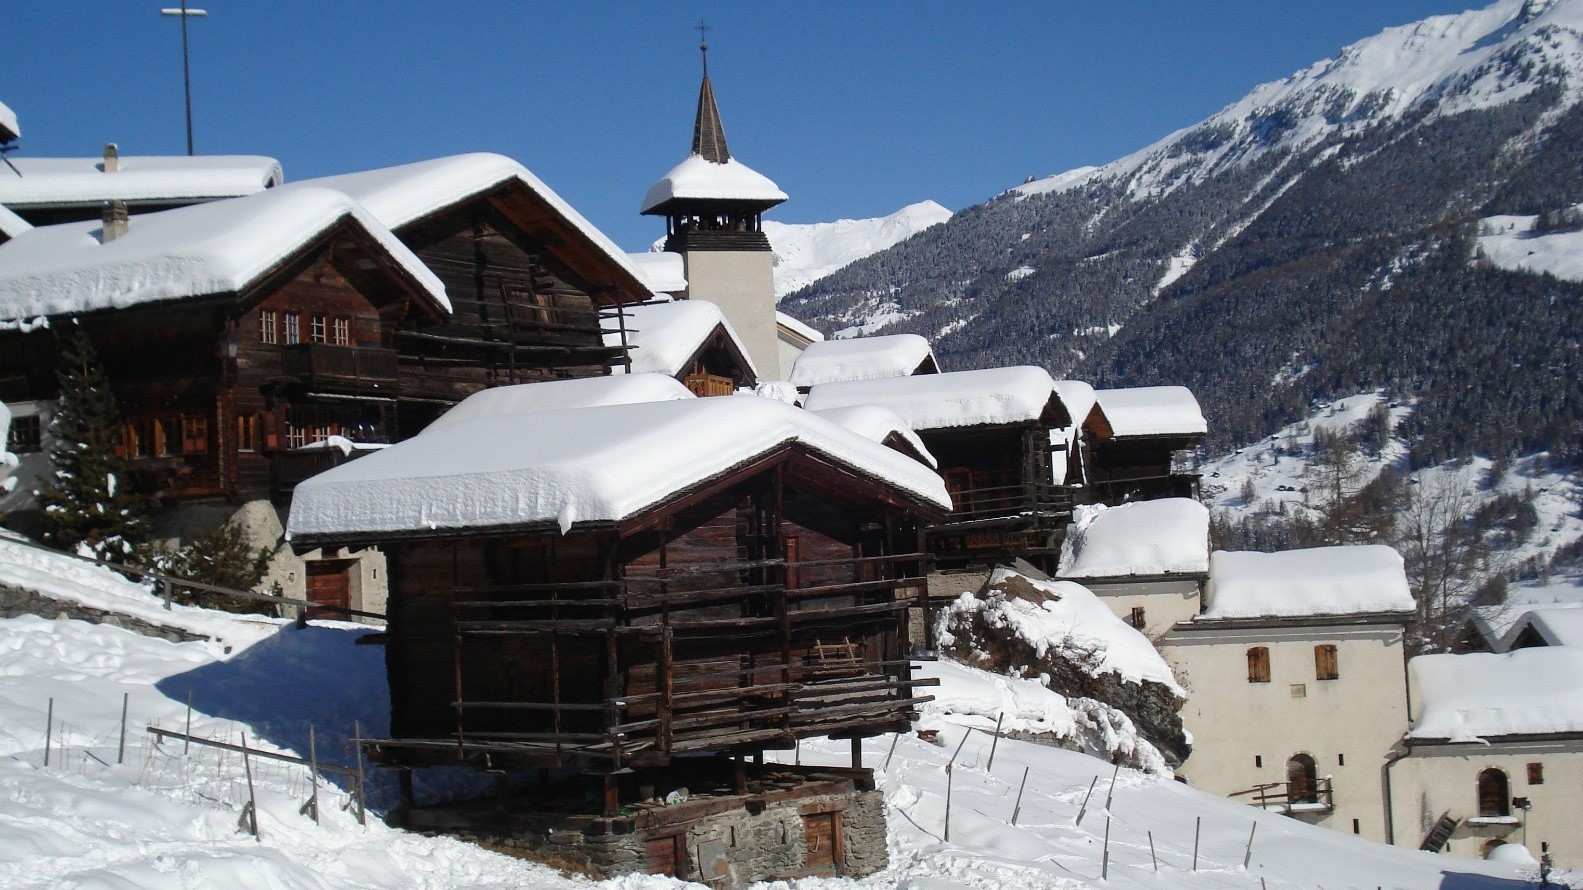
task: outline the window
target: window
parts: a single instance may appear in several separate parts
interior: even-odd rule
[[[6,450],[16,454],[39,452],[41,448],[41,423],[39,415],[20,417],[13,417],[7,439]]]
[[[333,319],[332,328],[332,341],[334,345],[343,346],[351,346],[351,319],[346,317],[338,317]]]
[[[208,418],[204,416],[183,416],[180,421],[182,446],[182,454],[203,454],[208,452]]]
[[[1267,647],[1254,647],[1247,650],[1248,682],[1253,683],[1270,683],[1270,668],[1269,651]]]
[[[301,335],[300,314],[295,312],[286,312],[283,317],[284,323],[283,340],[284,344],[296,344],[301,342]]]
[[[1314,646],[1316,680],[1334,680],[1339,678],[1337,654],[1337,646],[1330,644],[1323,644]]]
[[[178,435],[180,419],[173,417],[146,417],[131,419],[122,425],[122,452],[128,458],[148,458],[172,456],[181,442]]]
[[[260,425],[258,414],[245,414],[237,416],[237,450],[251,452],[258,449]]]
[[[276,311],[271,309],[262,309],[259,314],[259,326],[260,342],[267,344],[276,344],[278,340],[277,317]]]
[[[327,343],[327,319],[326,315],[316,314],[311,316],[310,338],[313,343]]]
[[[1490,768],[1479,773],[1477,784],[1477,798],[1479,815],[1483,817],[1501,817],[1510,815],[1510,797],[1509,782],[1505,773],[1499,769]]]
[[[1530,785],[1538,785],[1544,783],[1543,770],[1543,764],[1540,762],[1527,763],[1526,769],[1527,771],[1527,783]]]
[[[1136,629],[1142,630],[1146,624],[1144,607],[1132,607],[1128,621],[1131,626]]]

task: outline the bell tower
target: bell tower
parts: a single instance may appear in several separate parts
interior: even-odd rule
[[[686,297],[715,302],[744,342],[761,381],[785,378],[779,365],[773,275],[773,251],[762,229],[762,213],[788,198],[773,182],[730,156],[707,65],[707,42],[701,42],[703,71],[690,155],[651,187],[640,210],[643,215],[663,216],[668,224],[665,250],[683,255],[688,286]]]

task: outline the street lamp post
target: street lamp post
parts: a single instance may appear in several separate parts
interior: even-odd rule
[[[182,0],[179,8],[165,8],[161,10],[161,15],[179,17],[181,22],[186,125],[187,156],[192,156],[194,152],[192,124],[192,109],[190,83],[190,71],[187,22],[190,17],[207,17],[207,11],[202,9],[188,9],[186,0]]]

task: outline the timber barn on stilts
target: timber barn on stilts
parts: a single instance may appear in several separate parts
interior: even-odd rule
[[[315,477],[297,488],[288,533],[295,547],[380,546],[388,557],[390,587],[386,648],[392,712],[389,737],[369,742],[376,759],[393,768],[469,764],[501,775],[500,800],[409,810],[411,825],[490,834],[494,843],[573,860],[597,875],[642,869],[729,883],[803,874],[865,874],[885,865],[883,804],[861,762],[861,738],[908,730],[918,699],[904,611],[923,595],[927,563],[921,528],[950,510],[943,482],[923,464],[805,411],[758,398],[686,399],[555,411],[519,411],[496,389],[488,411],[468,413],[381,452]],[[799,769],[765,763],[763,754],[817,736],[853,739],[852,768]]]

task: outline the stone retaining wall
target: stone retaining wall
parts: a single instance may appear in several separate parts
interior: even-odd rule
[[[203,641],[209,637],[169,626],[153,624],[136,618],[64,600],[55,599],[35,591],[0,584],[0,616],[11,618],[21,615],[34,615],[48,619],[75,619],[123,628],[138,633],[175,642]]]

